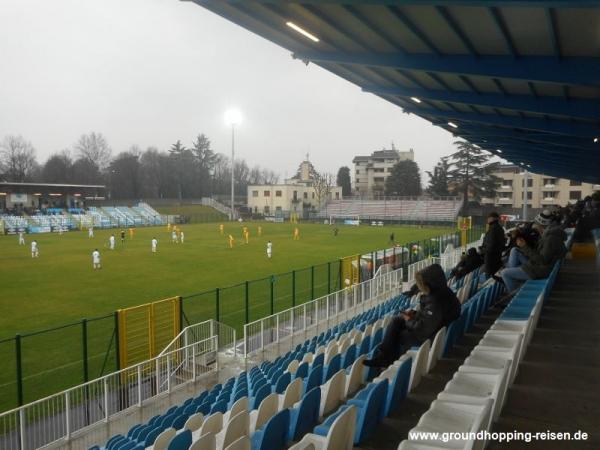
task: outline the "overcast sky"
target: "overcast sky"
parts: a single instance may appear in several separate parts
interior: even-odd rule
[[[318,170],[335,172],[340,165],[351,165],[352,156],[390,147],[392,140],[400,151],[414,148],[417,161],[423,170],[430,170],[441,156],[451,153],[453,139],[450,134],[417,117],[403,114],[401,109],[311,64],[307,66],[291,58],[290,52],[267,41],[193,3],[174,0],[0,0],[0,136],[19,133],[34,144],[41,163],[52,153],[72,146],[81,134],[93,131],[104,133],[115,153],[134,145],[166,149],[179,138],[187,145],[200,131],[208,135],[215,151],[230,153],[230,135],[223,119],[224,110],[237,106],[245,116],[237,134],[237,156],[288,175],[292,174],[307,151]]]

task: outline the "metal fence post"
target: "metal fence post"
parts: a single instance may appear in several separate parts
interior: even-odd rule
[[[375,252],[372,252],[371,256],[372,260],[372,268],[371,266],[372,271],[371,275],[372,279],[375,275],[376,271],[376,265]]]
[[[17,400],[18,406],[23,406],[23,382],[22,365],[21,342],[21,335],[16,333],[15,340],[16,368],[17,395]]]
[[[270,314],[273,315],[274,313],[274,278],[272,275],[270,278]]]
[[[249,283],[247,280],[245,283],[245,324],[249,323]]]
[[[314,289],[314,265],[312,265],[311,268],[311,300],[315,298]]]
[[[87,319],[83,318],[82,321],[82,346],[83,368],[83,376],[84,382],[90,381],[89,380],[88,354],[88,340],[87,323]]]
[[[296,274],[295,270],[292,270],[292,307],[295,307],[296,303]]]
[[[331,292],[331,262],[328,262],[327,265],[328,266],[327,273],[327,286],[328,292],[326,293],[330,294]]]
[[[121,369],[120,364],[120,340],[119,331],[120,333],[119,326],[119,316],[118,311],[115,311],[114,314],[115,339],[115,351],[116,365],[116,369],[119,370]]]
[[[216,305],[215,304],[216,311],[216,315],[215,313],[216,319],[215,319],[218,323],[220,320],[220,288],[216,288],[215,291],[215,297]]]

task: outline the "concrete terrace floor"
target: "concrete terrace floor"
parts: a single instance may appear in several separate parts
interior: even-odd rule
[[[509,388],[506,401],[499,420],[493,426],[492,432],[567,432],[574,433],[579,430],[588,432],[588,441],[540,441],[488,442],[486,450],[555,449],[600,450],[600,273],[595,269],[593,261],[567,260],[561,269],[554,287],[543,309],[531,342],[521,363],[514,384]],[[385,419],[371,438],[359,447],[365,450],[395,450],[401,441],[407,438],[409,430],[415,426],[419,419],[453,375],[499,314],[499,310],[489,309],[479,320],[472,331],[464,336],[452,350],[448,358],[441,359],[432,372],[424,377],[414,392],[410,394],[398,412]]]

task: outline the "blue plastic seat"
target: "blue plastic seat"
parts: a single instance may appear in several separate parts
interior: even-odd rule
[[[252,397],[251,407],[250,410],[254,410],[257,409],[264,398],[271,394],[271,386],[269,385],[263,385],[257,392],[255,396]]]
[[[115,450],[131,450],[138,445],[137,442],[133,441],[126,441],[121,443],[115,447]]]
[[[306,378],[308,375],[309,367],[309,363],[307,362],[303,362],[305,363],[300,364],[294,375],[294,378]]]
[[[252,436],[251,440],[252,450],[282,450],[286,447],[290,416],[290,412],[289,409],[284,409],[269,419],[265,426],[255,432]]]
[[[289,372],[285,372],[279,376],[274,386],[273,387],[273,392],[279,394],[283,394],[290,383],[291,381],[291,375]]]
[[[383,328],[379,328],[375,333],[372,338],[371,343],[371,350],[372,350],[379,344],[380,344],[383,338],[383,332],[384,332]]]
[[[351,366],[354,362],[356,358],[356,346],[355,344],[351,344],[348,348],[344,355],[342,359],[341,366],[341,368],[346,369]]]
[[[314,357],[312,362],[311,369],[320,365],[323,366],[324,364],[324,357],[325,357],[324,353],[320,353],[320,354]]]
[[[322,383],[326,383],[332,376],[340,370],[341,364],[341,355],[338,354],[331,358],[329,365],[324,367],[324,372],[323,379]]]
[[[178,430],[182,429],[187,420],[189,416],[190,415],[184,414],[180,414],[182,415],[177,416],[175,420],[173,422],[171,426],[175,429]]]
[[[125,439],[125,436],[121,435],[122,434],[118,434],[113,436],[107,441],[105,448],[109,450],[113,448],[115,445],[115,443]]]
[[[220,401],[219,401],[213,405],[210,411],[210,415],[211,415],[217,412],[225,413],[227,411],[229,402],[226,400],[222,400]]]
[[[304,381],[304,391],[305,393],[309,392],[312,388],[316,387],[320,387],[322,383],[323,373],[323,365],[319,365],[311,369],[308,376]]]
[[[362,356],[363,354],[367,354],[370,350],[370,344],[371,338],[370,336],[366,336],[361,342],[358,351],[358,356]]]
[[[297,441],[301,439],[303,435],[310,431],[318,424],[321,395],[321,391],[319,387],[315,387],[305,394],[301,400],[299,406],[290,410],[290,422],[288,440],[292,440]]]
[[[157,426],[157,427],[151,430],[147,435],[143,443],[145,447],[149,447],[149,446],[153,445],[158,435],[163,432],[166,428],[161,426]]]
[[[173,437],[166,450],[188,450],[191,445],[192,441],[192,433],[190,430],[186,430]]]
[[[387,417],[393,412],[399,409],[401,402],[407,397],[410,379],[412,363],[412,358],[407,358],[401,363],[394,376],[392,383],[388,388],[384,414]]]

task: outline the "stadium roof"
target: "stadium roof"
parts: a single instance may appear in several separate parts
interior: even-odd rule
[[[104,189],[107,187],[104,185],[89,185],[67,184],[43,183],[16,182],[0,181],[0,187],[4,186],[25,187],[37,187],[60,188],[85,188]]]
[[[292,51],[293,57],[307,63],[312,62],[361,87],[364,91],[381,97],[420,117],[533,172],[596,183],[600,180],[600,7],[598,1],[586,0],[307,0],[190,0]]]

